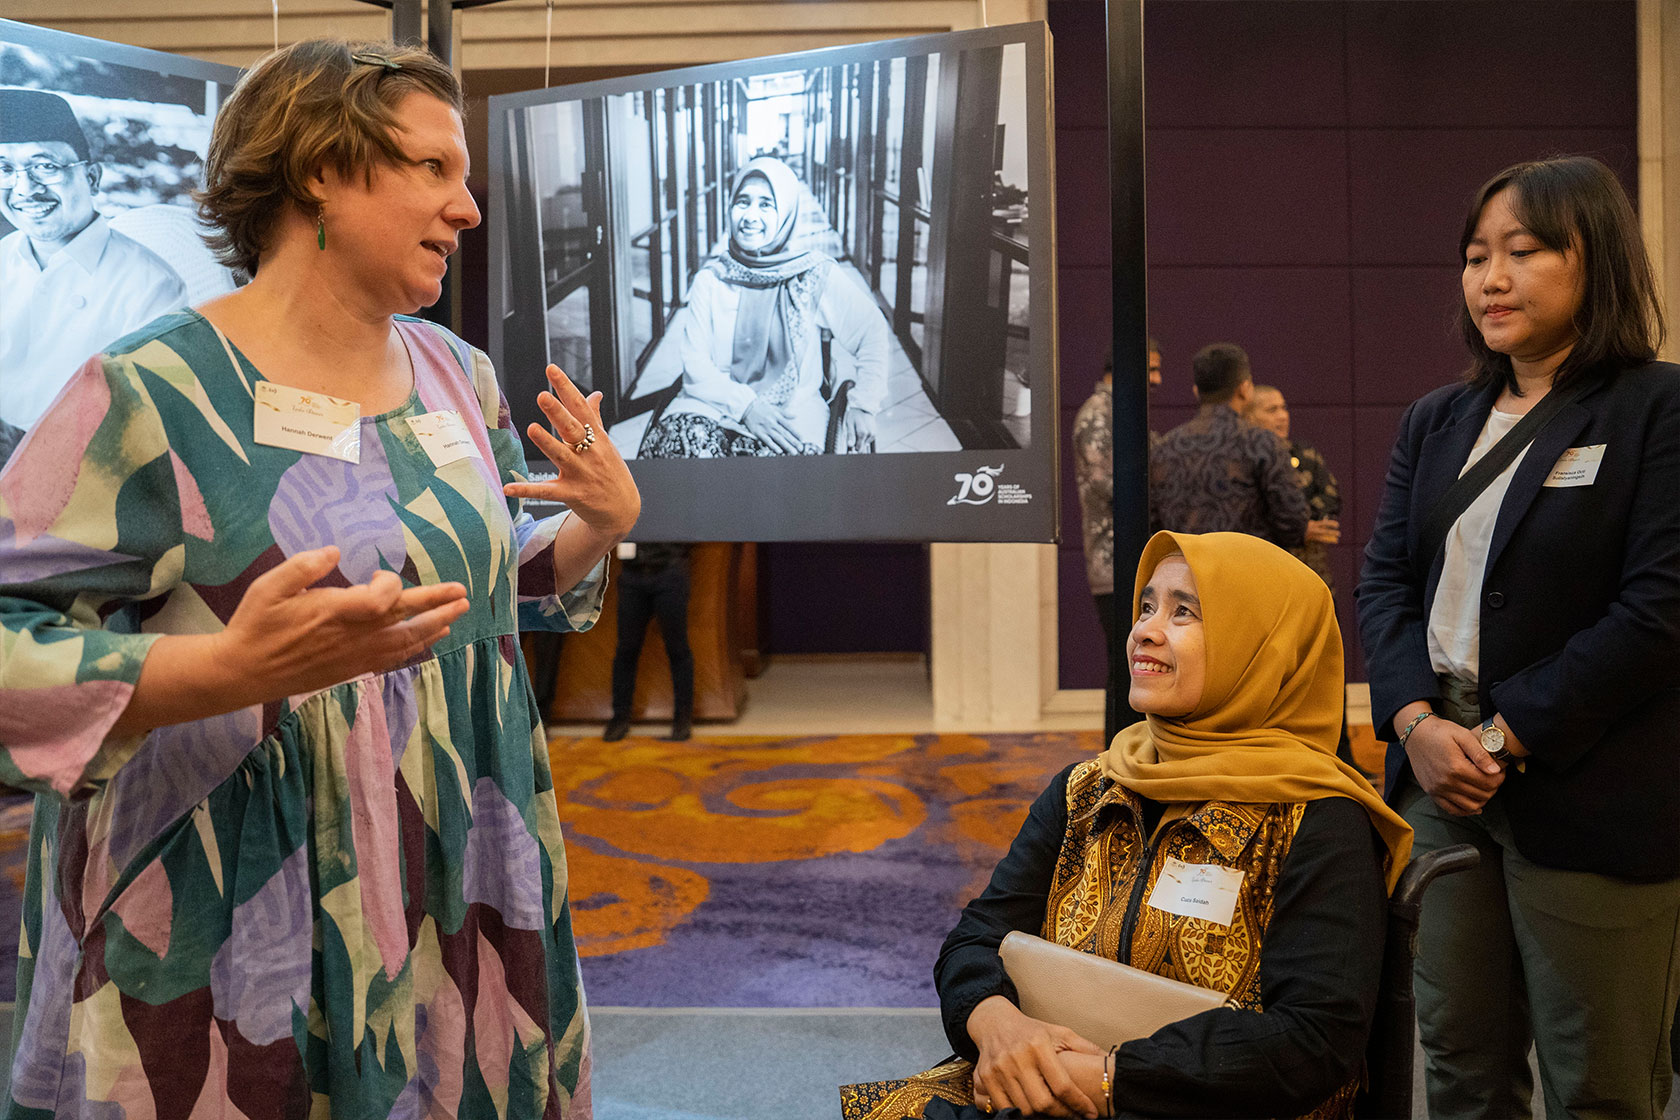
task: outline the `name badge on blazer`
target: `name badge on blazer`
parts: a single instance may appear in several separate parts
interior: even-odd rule
[[[1192,864],[1169,857],[1165,861],[1147,903],[1152,908],[1184,916],[1203,919],[1217,925],[1229,926],[1237,904],[1239,891],[1245,876],[1241,870],[1216,865]]]
[[[1593,485],[1607,446],[1600,444],[1570,448],[1560,455],[1544,482],[1544,487],[1580,487]]]

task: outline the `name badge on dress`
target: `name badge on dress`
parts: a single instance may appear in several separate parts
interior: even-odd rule
[[[1600,444],[1567,449],[1561,454],[1542,485],[1548,487],[1577,487],[1593,485],[1607,446]]]
[[[1237,904],[1239,891],[1245,876],[1242,871],[1217,865],[1193,864],[1168,857],[1147,902],[1150,907],[1178,915],[1206,920],[1219,926],[1229,926]]]
[[[465,458],[482,459],[482,455],[459,414],[452,410],[442,410],[408,418],[408,426],[437,468]]]
[[[360,445],[360,406],[355,402],[259,380],[255,384],[254,438],[260,444],[331,457],[352,463],[359,463]]]

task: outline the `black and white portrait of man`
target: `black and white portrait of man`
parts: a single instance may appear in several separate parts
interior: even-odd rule
[[[185,285],[175,271],[157,254],[114,228],[94,207],[102,171],[68,102],[56,93],[30,89],[0,89],[0,213],[15,229],[0,241],[0,364],[0,419],[25,430],[33,425],[77,367],[98,348],[187,301]]]

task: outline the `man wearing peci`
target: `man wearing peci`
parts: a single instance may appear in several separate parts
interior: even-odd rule
[[[0,89],[0,213],[16,230],[0,240],[0,368],[0,421],[26,430],[33,425],[83,361],[120,336],[187,302],[185,287],[169,265],[141,244],[112,229],[93,207],[102,167],[92,160],[88,141],[67,101],[55,93],[26,89]]]

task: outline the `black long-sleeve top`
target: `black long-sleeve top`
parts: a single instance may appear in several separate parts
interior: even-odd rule
[[[1348,1083],[1360,1068],[1377,998],[1386,926],[1382,857],[1366,812],[1351,799],[1333,798],[1308,803],[1275,884],[1273,916],[1263,935],[1260,970],[1262,1012],[1229,1007],[1203,1012],[1119,1048],[1113,1097],[1121,1115],[1182,1116],[1294,1116],[1315,1108]],[[996,950],[1009,930],[1041,933],[1055,864],[1067,830],[1066,786],[1071,765],[1036,799],[1021,830],[982,895],[969,903],[943,946],[934,971],[947,1036],[958,1054],[973,1060],[978,1050],[966,1031],[967,1018],[982,1000],[996,994],[1019,1002]],[[1157,832],[1141,873],[1145,874],[1170,826]]]

